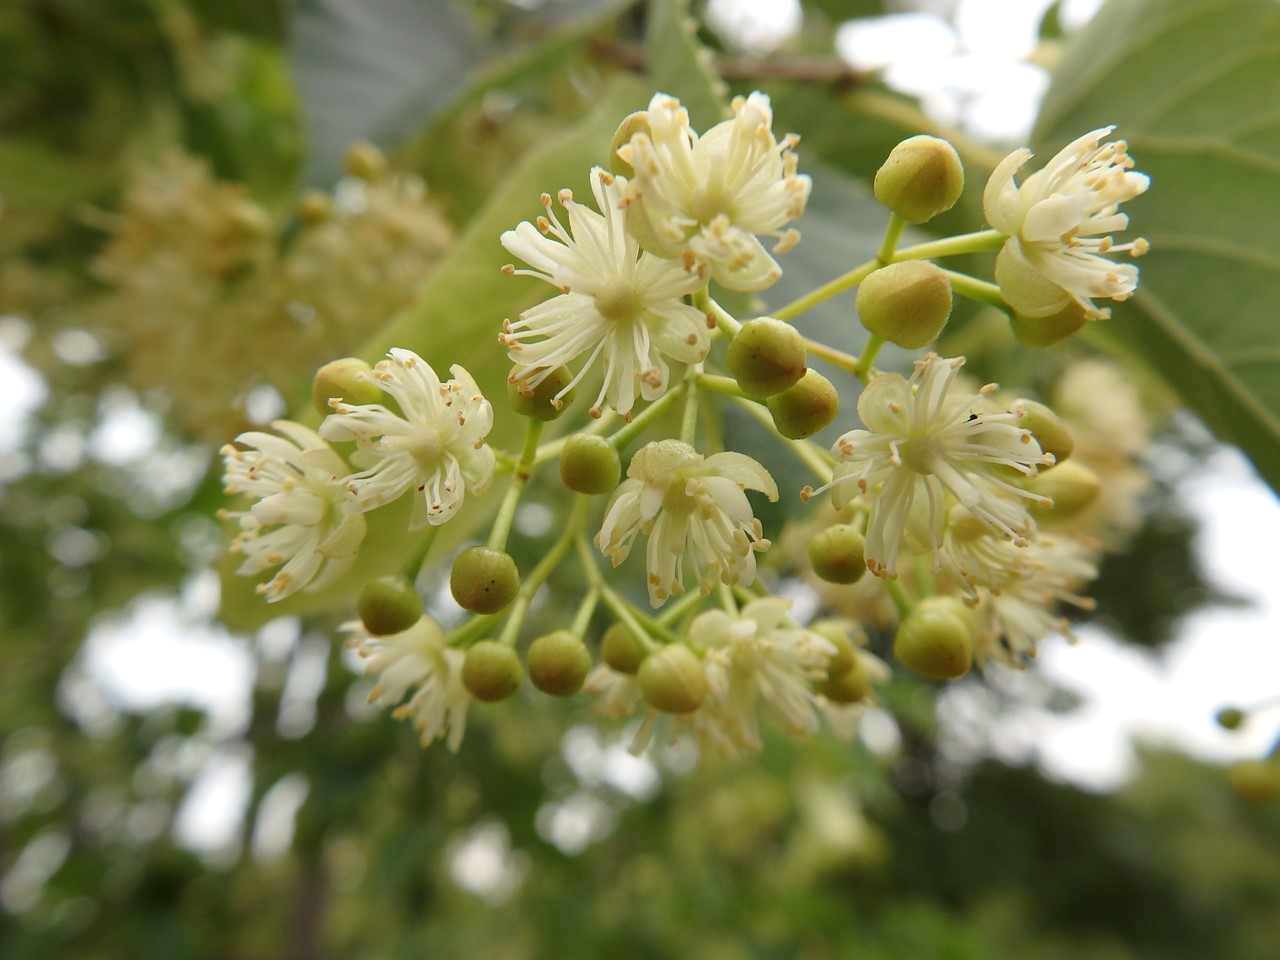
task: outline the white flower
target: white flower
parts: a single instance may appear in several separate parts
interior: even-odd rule
[[[1045,501],[1042,496],[1024,490],[999,475],[995,468],[1004,467],[1026,476],[1034,475],[1037,465],[1054,463],[1052,455],[1044,454],[1030,432],[1017,425],[1022,413],[993,410],[986,398],[997,389],[993,383],[972,394],[951,389],[964,358],[947,359],[931,353],[915,362],[915,369],[909,380],[894,372],[877,377],[863,390],[858,402],[859,417],[869,429],[852,430],[838,439],[831,450],[838,462],[831,484],[837,509],[858,493],[873,495],[864,549],[868,567],[876,576],[896,577],[899,549],[909,531],[933,554],[934,571],[941,569],[940,555],[951,497],[991,531],[1022,546],[1034,535],[1035,526],[1023,501]]]
[[[238,521],[240,532],[229,548],[247,557],[236,573],[249,576],[283,565],[272,579],[256,588],[270,602],[281,600],[303,589],[313,592],[332,582],[352,565],[366,531],[363,517],[345,515],[342,509],[343,492],[333,481],[347,472],[348,466],[317,433],[299,424],[282,420],[271,424],[283,437],[257,431],[245,432],[221,449],[225,465],[223,481],[228,495],[248,494],[258,499],[247,511],[222,510],[219,515]]]
[[[779,496],[773,478],[759,463],[743,454],[720,452],[705,459],[687,444],[673,439],[646,444],[630,461],[626,479],[612,496],[596,545],[617,567],[626,557],[640,532],[649,536],[647,558],[649,599],[656,608],[670,596],[684,593],[684,564],[687,556],[697,569],[701,593],[707,594],[717,580],[729,584],[753,582],[756,568],[755,554],[770,546],[743,490],[750,489],[765,493],[772,502]]]
[[[775,716],[792,738],[804,739],[818,730],[819,720],[813,683],[825,679],[828,660],[837,653],[835,645],[815,632],[799,628],[787,618],[792,603],[784,598],[769,597],[751,601],[735,616],[718,609],[700,614],[689,627],[690,641],[705,648],[704,662],[708,683],[708,696],[692,719],[696,730],[726,753],[759,752],[763,747],[757,717],[762,706]]]
[[[383,707],[392,707],[394,719],[411,719],[424,747],[437,739],[445,739],[449,751],[456,752],[464,736],[468,709],[473,699],[461,681],[465,652],[446,646],[443,630],[432,620],[425,616],[403,633],[385,636],[371,636],[359,621],[347,622],[340,627],[347,635],[346,642],[364,662],[364,674],[379,678],[368,699]],[[407,702],[403,702],[411,687],[417,688]]]
[[[412,351],[393,347],[387,360],[378,363],[369,379],[397,401],[403,417],[379,404],[357,405],[331,400],[335,412],[321,424],[320,435],[330,440],[354,440],[359,448],[351,461],[366,468],[343,479],[349,512],[366,512],[393,501],[413,487],[423,496],[416,498],[409,529],[416,530],[426,524],[439,525],[453,517],[462,504],[465,492],[482,493],[491,482],[495,464],[494,452],[483,442],[493,423],[493,410],[468,372],[458,364],[450,367],[455,379],[442,384],[430,365]]]
[[[1150,178],[1134,171],[1124,140],[1098,144],[1115,127],[1109,126],[1092,131],[1064,148],[1041,170],[1026,178],[1019,187],[1013,176],[1033,155],[1025,148],[1013,152],[997,166],[984,191],[984,211],[989,224],[1008,237],[997,266],[997,278],[1010,305],[1026,316],[1046,317],[1065,307],[1069,295],[1083,308],[1087,317],[1106,317],[1110,312],[1096,307],[1092,298],[1123,300],[1133,294],[1139,279],[1135,265],[1114,263],[1110,255],[1126,251],[1136,256],[1146,252],[1148,244],[1141,239],[1116,246],[1109,234],[1127,228],[1128,216],[1117,211],[1120,204],[1145,192]],[[1037,275],[1063,291],[1055,304],[1051,290],[1036,282]]]
[[[1018,666],[1035,655],[1036,644],[1050,635],[1060,634],[1074,640],[1068,620],[1054,611],[1057,604],[1066,603],[1086,611],[1094,609],[1094,601],[1074,591],[1097,577],[1097,547],[1093,542],[1070,539],[1054,540],[1043,538],[1028,550],[1029,574],[1024,578],[1006,585],[998,592],[982,592],[976,611],[981,625],[978,656],[985,659],[997,659]]]
[[[557,402],[600,360],[603,366],[603,383],[592,407],[595,416],[606,399],[621,415],[629,415],[638,393],[648,401],[665,394],[669,376],[666,357],[686,364],[703,360],[710,346],[707,317],[680,299],[706,286],[704,269],[644,252],[625,229],[622,202],[626,181],[595,167],[590,180],[600,213],[574,201],[570,190],[561,191],[559,199],[568,216],[568,230],[554,214],[549,195],[541,197],[548,214],[532,224],[526,220],[500,238],[507,250],[530,265],[532,270],[505,269],[507,273],[537,277],[559,288],[563,293],[522,313],[517,321],[505,321],[500,339],[515,364],[511,382],[533,388],[554,370],[588,355],[580,370],[556,396]]]
[[[582,689],[588,693],[596,695],[597,699],[593,705],[593,711],[602,716],[615,719],[630,715],[641,702],[641,689],[637,676],[614,670],[606,664],[601,663],[594,666],[585,679]]]
[[[773,118],[768,96],[758,92],[733,100],[734,117],[717,125],[699,137],[690,127],[688,113],[675,98],[659,93],[652,98],[647,113],[649,132],[638,132],[617,153],[635,172],[626,189],[627,226],[646,249],[665,257],[693,256],[710,265],[715,280],[729,289],[755,291],[773,284],[783,272],[755,235],[778,237],[775,252],[785,252],[798,242],[799,232],[782,227],[802,215],[811,190],[811,178],[796,173],[798,160],[791,149],[799,140],[792,134],[777,142],[772,131]]]

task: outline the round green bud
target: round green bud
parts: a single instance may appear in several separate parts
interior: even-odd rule
[[[382,391],[377,385],[366,378],[371,372],[370,364],[358,358],[349,357],[332,361],[321,367],[314,377],[312,387],[312,403],[316,410],[326,414],[332,412],[329,400],[336,398],[355,405],[374,404],[382,401]]]
[[[581,688],[592,665],[591,656],[581,639],[569,630],[558,630],[534,640],[526,653],[526,665],[532,684],[539,690],[552,696],[567,697],[576,694]]]
[[[836,390],[829,380],[815,370],[809,368],[795,385],[767,398],[766,403],[772,417],[775,428],[782,436],[795,440],[808,438],[834,421],[839,412],[839,398]]]
[[[862,532],[855,526],[848,524],[839,524],[828,528],[817,535],[810,541],[808,551],[811,564],[815,574],[825,581],[836,584],[851,584],[860,579],[867,569],[864,555],[865,541]]]
[[[1074,450],[1075,442],[1070,430],[1057,414],[1044,404],[1029,400],[1020,400],[1016,406],[1023,413],[1018,424],[1031,432],[1044,452],[1052,454],[1058,464],[1068,459]]]
[[[329,194],[320,190],[309,190],[302,194],[298,201],[297,208],[298,218],[305,223],[312,224],[322,223],[330,219],[333,213],[333,205]]]
[[[749,321],[742,326],[729,345],[726,360],[730,372],[745,393],[755,398],[766,398],[786,389],[799,381],[807,369],[804,339],[796,329],[789,324],[769,317],[761,317]]]
[[[461,607],[473,613],[494,614],[506,608],[514,599],[520,587],[520,577],[514,560],[508,553],[483,546],[474,546],[464,550],[455,558],[450,575],[450,587],[453,597]]]
[[[610,169],[613,173],[631,179],[634,175],[634,167],[618,155],[618,149],[629,143],[636,133],[650,134],[651,128],[647,111],[637,111],[625,117],[614,133],[609,151]]]
[[[887,341],[907,349],[919,349],[934,341],[944,328],[952,310],[952,287],[945,273],[932,262],[921,260],[910,260],[888,265],[870,274],[859,286],[856,298],[856,308],[863,327]]]
[[[638,671],[647,653],[643,644],[621,623],[615,623],[606,630],[601,640],[600,649],[601,658],[610,668],[621,673],[633,675]]]
[[[406,576],[396,574],[379,577],[366,583],[359,596],[357,606],[359,617],[366,630],[373,636],[385,636],[403,632],[417,622],[423,611],[423,600]]]
[[[815,684],[815,691],[834,703],[843,704],[857,703],[865,699],[870,694],[870,675],[855,652],[852,667],[837,674],[828,669],[828,678]]]
[[[859,622],[853,620],[832,618],[821,620],[810,625],[809,629],[830,642],[836,647],[836,652],[827,662],[827,676],[833,678],[838,676],[855,667],[856,648],[865,646],[867,642],[866,631]]]
[[[656,709],[675,714],[686,714],[695,711],[704,700],[707,692],[707,681],[702,661],[684,644],[670,644],[649,655],[640,666],[638,674],[643,699]]]
[[[1228,766],[1225,772],[1225,778],[1230,789],[1243,804],[1255,805],[1267,802],[1280,795],[1280,761],[1273,757],[1266,759],[1253,759],[1237,761]]]
[[[612,492],[619,485],[621,474],[620,458],[616,448],[607,439],[591,434],[577,434],[568,438],[561,453],[560,462],[560,478],[568,489],[578,493],[596,495]]]
[[[1027,490],[1049,498],[1053,501],[1052,507],[1033,502],[1031,508],[1035,514],[1053,519],[1062,519],[1075,515],[1095,501],[1102,489],[1101,482],[1091,470],[1073,461],[1068,461],[1041,472],[1023,484]]]
[[[557,419],[574,397],[572,389],[560,399],[555,398],[572,380],[572,373],[566,366],[559,366],[534,386],[524,381],[508,381],[507,395],[510,405],[517,414],[547,422]]]
[[[1215,718],[1216,722],[1222,727],[1227,730],[1234,731],[1240,728],[1243,724],[1247,716],[1245,712],[1239,708],[1233,707],[1228,707],[1220,710],[1216,713]]]
[[[494,640],[481,640],[467,650],[462,671],[463,685],[475,698],[485,702],[498,702],[508,698],[518,690],[523,680],[523,670],[516,652],[510,647]]]
[[[925,135],[910,137],[898,144],[875,175],[873,189],[877,200],[909,223],[923,223],[952,208],[961,194],[964,184],[964,169],[957,152],[948,141]]]
[[[377,180],[387,172],[387,158],[381,149],[371,142],[362,140],[350,144],[344,156],[344,169],[348,175],[370,182]]]
[[[971,614],[960,599],[952,596],[933,596],[920,601],[899,626],[894,642],[894,654],[904,666],[925,677],[941,680],[957,678],[968,672],[972,661],[974,640]]]

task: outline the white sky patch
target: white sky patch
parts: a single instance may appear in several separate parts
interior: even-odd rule
[[[788,41],[800,28],[803,16],[799,0],[710,0],[704,13],[708,24],[730,46],[746,54],[760,56],[770,53]]]
[[[197,775],[178,812],[174,826],[175,838],[180,844],[200,854],[208,861],[215,864],[229,864],[238,857],[244,815],[252,787],[252,771],[253,751],[247,744],[241,743],[220,749],[211,756]]]
[[[487,821],[460,835],[452,841],[446,854],[451,878],[459,887],[472,893],[491,904],[499,904],[507,900],[518,888],[528,869],[528,856],[521,851],[512,851],[510,844],[510,833],[503,823],[495,821]]]
[[[102,617],[90,631],[81,655],[90,678],[111,703],[122,710],[141,712],[172,704],[186,704],[208,713],[212,732],[228,734],[244,729],[250,719],[250,699],[255,669],[248,647],[234,635],[205,623],[193,622],[174,598],[144,597],[125,612]]]

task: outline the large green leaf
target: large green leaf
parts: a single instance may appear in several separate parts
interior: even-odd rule
[[[1104,330],[1156,369],[1221,438],[1239,445],[1274,489],[1280,487],[1280,203],[1280,3],[1275,0],[1112,0],[1067,49],[1044,103],[1034,139],[1045,154],[1094,127],[1117,122],[1142,170],[1153,177],[1150,192],[1130,205],[1134,230],[1151,240],[1152,252],[1141,262],[1142,284],[1134,300],[1120,307]]]
[[[703,131],[725,117],[726,88],[715,73],[707,52],[696,36],[696,22],[689,17],[689,0],[653,0],[649,8],[645,45],[650,77],[658,90],[678,97],[688,111],[694,128]]]

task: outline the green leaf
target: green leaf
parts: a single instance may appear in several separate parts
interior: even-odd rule
[[[588,177],[591,164],[604,164],[617,119],[644,105],[647,90],[633,78],[623,78],[605,89],[595,110],[577,126],[550,139],[516,165],[486,206],[471,220],[452,251],[425,283],[416,305],[396,317],[368,342],[360,354],[373,363],[394,346],[416,351],[443,375],[451,364],[462,364],[477,380],[484,394],[494,403],[496,417],[489,443],[512,449],[523,432],[523,420],[507,408],[505,378],[511,364],[496,340],[503,321],[548,295],[547,284],[528,278],[503,276],[500,268],[512,259],[499,242],[500,233],[540,214],[538,195],[568,187],[589,197]],[[231,625],[245,629],[279,616],[327,609],[347,601],[368,579],[400,569],[422,540],[406,534],[408,497],[399,503],[367,514],[371,528],[351,573],[320,594],[298,594],[270,607],[254,594],[252,581],[234,575],[235,562],[222,565],[223,596],[222,617]],[[438,551],[460,541],[499,501],[506,484],[500,476],[486,496],[469,502],[466,514],[443,527],[433,546]]]
[[[688,111],[693,127],[701,132],[723,119],[726,114],[727,89],[713,70],[709,53],[701,44],[696,35],[696,22],[690,17],[689,0],[655,0],[650,5],[645,44],[650,77],[657,90],[677,97]]]
[[[1141,170],[1152,176],[1151,190],[1129,206],[1134,230],[1151,240],[1152,253],[1141,261],[1141,286],[1134,300],[1115,309],[1113,320],[1099,329],[1150,364],[1221,438],[1240,446],[1272,487],[1280,489],[1280,240],[1280,53],[1280,4],[1273,0],[1112,0],[1067,48],[1044,103],[1033,140],[1046,155],[1090,129],[1116,122]]]

